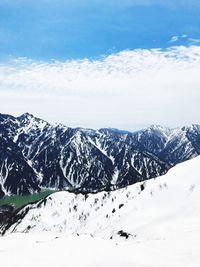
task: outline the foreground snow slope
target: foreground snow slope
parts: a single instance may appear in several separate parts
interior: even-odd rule
[[[20,212],[27,212],[24,218],[17,221],[7,232],[45,232],[73,234],[71,233],[86,234],[109,238],[116,238],[118,232],[122,231],[130,234],[130,238],[137,239],[162,239],[172,237],[178,232],[188,231],[192,227],[199,230],[200,224],[200,209],[199,205],[200,199],[200,156],[190,161],[180,164],[172,169],[164,176],[141,183],[136,184],[113,192],[102,192],[97,194],[77,195],[67,192],[60,192],[52,194],[43,201],[30,205]]]
[[[200,266],[200,257],[199,253],[200,243],[200,165],[200,156],[173,168],[164,176],[131,186],[127,188],[113,192],[96,194],[87,196],[71,194],[67,192],[61,192],[50,195],[45,201],[26,207],[26,216],[9,229],[6,236],[0,238],[0,255],[1,261],[6,267],[15,266],[25,267],[28,261],[29,266],[54,266],[89,267],[111,266],[150,267],[195,267]],[[12,232],[30,232],[29,234],[17,233],[8,234]],[[126,234],[126,237],[120,236]]]
[[[192,229],[192,233],[183,233],[183,235],[178,235],[177,239],[155,240],[132,241],[122,242],[115,242],[112,240],[106,240],[84,236],[63,236],[59,238],[47,235],[15,234],[0,238],[0,257],[2,266],[7,267],[27,267],[27,265],[30,267],[56,267],[110,267],[200,267],[199,244],[199,231],[197,237]]]

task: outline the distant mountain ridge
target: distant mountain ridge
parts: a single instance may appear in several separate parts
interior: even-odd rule
[[[39,191],[46,188],[65,189],[76,192],[98,192],[104,190],[111,190],[119,188],[165,174],[170,168],[176,164],[195,157],[200,154],[200,125],[193,125],[176,129],[171,129],[159,126],[152,126],[146,129],[135,132],[122,131],[114,129],[101,129],[97,130],[77,128],[70,128],[60,124],[54,126],[43,120],[35,117],[28,112],[18,117],[15,117],[10,115],[0,114],[0,196],[11,194],[21,195]]]

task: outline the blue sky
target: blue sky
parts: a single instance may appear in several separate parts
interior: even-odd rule
[[[194,1],[179,0],[175,1],[169,0],[122,0],[98,0],[80,0],[78,1],[72,0],[0,0],[0,59],[6,59],[10,57],[26,57],[38,60],[49,60],[53,59],[60,60],[83,58],[97,58],[105,54],[107,55],[113,52],[118,52],[127,49],[143,48],[147,49],[152,48],[165,48],[171,45],[169,41],[174,35],[187,35],[194,39],[199,39],[200,35],[200,4],[198,0]]]
[[[93,128],[110,127],[131,130],[140,129],[152,124],[158,124],[173,127],[196,123],[200,124],[200,74],[200,0],[194,0],[64,0],[0,0],[0,113],[6,113],[18,116],[23,113],[29,112],[52,123],[60,122],[68,126]]]

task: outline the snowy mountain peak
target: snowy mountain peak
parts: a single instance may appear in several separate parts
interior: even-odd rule
[[[19,119],[24,118],[31,118],[35,117],[31,114],[27,112],[24,113],[18,117]]]
[[[0,114],[0,133],[4,138],[6,142],[10,143],[11,150],[9,153],[11,159],[9,170],[12,169],[13,164],[21,165],[21,158],[23,158],[24,164],[30,166],[31,172],[25,167],[21,168],[29,173],[18,172],[16,180],[22,177],[30,177],[33,172],[31,184],[35,184],[33,191],[39,188],[69,189],[78,192],[96,192],[104,190],[111,190],[124,187],[131,184],[158,176],[166,173],[170,168],[176,164],[192,158],[200,154],[200,126],[196,125],[186,129],[171,129],[155,125],[143,130],[135,132],[130,132],[113,129],[103,129],[97,130],[77,128],[68,128],[61,124],[54,126],[43,120],[35,117],[32,114],[26,113],[16,118],[9,115]],[[6,172],[2,172],[3,179],[0,181],[0,196],[4,195],[1,189],[1,187],[10,190],[15,183],[12,179],[7,177]],[[26,179],[22,186],[19,184],[16,189],[10,192],[14,194],[23,194],[27,192]],[[1,149],[0,168],[4,168],[8,155]]]
[[[27,112],[25,113],[20,116],[16,118],[20,123],[25,124],[31,124],[29,123],[36,124],[40,124],[47,123],[47,122],[39,118],[38,118]]]

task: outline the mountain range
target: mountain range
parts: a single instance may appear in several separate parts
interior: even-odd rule
[[[81,193],[85,194],[99,192],[104,190],[108,191],[125,187],[129,185],[165,174],[169,169],[177,164],[195,157],[200,154],[200,125],[193,125],[185,127],[173,129],[154,125],[145,129],[135,132],[122,131],[115,129],[105,128],[97,130],[67,127],[61,124],[53,125],[28,113],[26,113],[18,117],[4,114],[0,114],[0,197],[7,195],[22,195],[40,191],[46,189],[65,189],[72,192]]]

